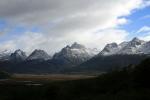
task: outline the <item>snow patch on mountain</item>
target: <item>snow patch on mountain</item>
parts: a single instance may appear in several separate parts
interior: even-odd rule
[[[11,53],[10,58],[10,60],[15,61],[23,61],[27,58],[26,53],[19,49],[17,50],[13,53]]]
[[[139,48],[146,42],[137,38],[133,38],[130,42],[127,43],[129,44],[125,44],[127,45],[123,47],[118,53],[119,54],[137,54],[141,53],[139,50]]]
[[[144,44],[139,47],[138,51],[145,54],[150,54],[150,40],[149,42],[145,42]]]
[[[100,55],[105,55],[103,56],[112,55],[120,54],[118,55],[123,54],[121,55],[128,54],[149,54],[150,52],[150,42],[147,42],[139,39],[135,37],[135,39],[134,37],[131,41],[127,42],[123,42],[119,44],[115,43],[107,44],[104,48],[99,54]]]
[[[86,48],[86,47],[82,45],[77,43],[76,41],[75,43],[74,43],[70,46],[68,45],[65,47],[59,52],[55,54],[54,53],[53,59],[60,60],[67,60],[71,62],[73,62],[80,63],[85,61],[89,59],[95,55],[96,53],[97,55],[97,49],[92,49]]]
[[[101,51],[99,55],[111,55],[117,53],[120,49],[117,43],[110,43],[112,44],[107,44],[103,50]]]
[[[11,56],[11,51],[7,50],[2,50],[4,51],[0,51],[0,60],[9,60],[10,54]]]

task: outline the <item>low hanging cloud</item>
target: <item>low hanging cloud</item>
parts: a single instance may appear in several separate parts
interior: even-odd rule
[[[131,14],[133,10],[140,9],[140,8],[148,5],[147,0],[109,0],[0,0],[0,12],[1,18],[6,20],[10,24],[13,26],[22,25],[27,28],[30,27],[37,26],[43,30],[39,33],[28,32],[28,31],[14,39],[9,40],[2,43],[0,45],[6,44],[8,49],[10,44],[11,44],[10,48],[16,49],[17,48],[21,48],[27,51],[31,51],[36,48],[43,49],[52,53],[53,53],[63,47],[64,45],[73,43],[75,41],[79,42],[89,47],[96,47],[100,49],[108,42],[120,42],[126,39],[126,36],[129,34],[125,31],[117,28],[120,24],[121,25],[128,23],[128,20],[123,16],[127,16]],[[4,45],[0,47],[4,50]]]
[[[67,35],[62,38],[57,37],[53,37],[53,38],[48,35],[48,36],[44,34],[40,33],[27,32],[23,35],[18,38],[19,37],[15,37],[14,39],[7,41],[3,43],[1,43],[0,47],[2,47],[9,50],[11,48],[13,50],[15,50],[17,48],[23,49],[23,50],[27,51],[28,55],[32,51],[36,49],[41,49],[41,48],[45,50],[50,54],[54,54],[54,53],[59,51],[62,48],[67,45],[69,45],[73,43],[75,41],[79,42],[79,43],[83,44],[87,47],[93,48],[97,47],[101,48],[108,43],[113,42],[111,41],[119,43],[124,40],[126,36],[128,33],[122,30],[109,29],[107,30],[101,30],[100,32],[91,34],[73,34]],[[106,36],[106,32],[107,34],[107,39]]]

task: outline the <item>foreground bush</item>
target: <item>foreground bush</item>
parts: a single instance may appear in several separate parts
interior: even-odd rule
[[[0,71],[0,79],[6,79],[11,77],[12,76],[8,73],[4,71]]]

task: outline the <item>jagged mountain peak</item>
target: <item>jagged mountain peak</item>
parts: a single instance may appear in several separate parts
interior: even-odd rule
[[[118,44],[114,42],[114,43],[107,44],[102,51],[103,52],[110,52],[114,49],[118,48]]]
[[[118,44],[114,42],[113,43],[107,44],[106,47],[109,48],[114,48],[118,47]]]
[[[68,44],[65,48],[71,48]]]
[[[104,48],[100,53],[99,55],[111,55],[120,54],[118,55],[123,54],[123,55],[126,54],[138,54],[150,52],[150,50],[148,50],[148,47],[150,47],[150,46],[147,45],[149,45],[146,41],[140,40],[140,39],[136,37],[131,40],[132,41],[127,42],[123,42],[118,45],[115,43],[107,44]]]
[[[139,38],[136,37],[132,39],[129,43],[129,45],[133,46],[137,46],[140,45],[146,41],[144,41],[139,39]]]
[[[48,52],[43,51],[45,50],[35,49],[29,56],[27,59],[28,60],[47,60],[52,58],[46,53]]]
[[[107,44],[104,48],[99,54],[100,55],[110,55],[116,53],[119,49],[118,44],[114,42],[114,43]]]
[[[11,53],[11,51],[6,49],[5,50],[1,50],[0,53],[0,54],[5,53]]]
[[[138,37],[134,37],[131,41],[137,42],[142,41],[144,40],[140,40]]]
[[[134,37],[131,41],[141,41],[138,37]]]
[[[93,49],[89,49],[87,48],[83,45],[79,44],[76,42],[74,43],[70,46],[67,46],[63,48],[60,52],[54,54],[53,59],[58,60],[62,62],[66,62],[74,64],[79,64],[89,59],[94,56],[94,53],[91,52],[94,52]]]
[[[0,56],[6,55],[10,55],[12,52],[9,50],[1,50],[0,52]]]
[[[0,53],[0,60],[4,61],[2,60],[6,61],[4,60],[9,60],[10,54],[11,56],[11,51],[9,50],[1,50]]]
[[[13,53],[11,53],[10,58],[11,60],[16,61],[22,61],[26,59],[27,57],[25,52],[20,49],[18,49]]]
[[[73,54],[78,55],[78,54],[86,52],[86,48],[87,49],[84,45],[80,44],[79,44],[76,42],[75,42],[70,46],[68,45],[65,47],[59,52],[62,52],[60,53],[64,55]]]
[[[40,49],[36,49],[32,52],[36,53],[41,52],[45,52],[45,51]]]
[[[84,49],[86,47],[83,45],[79,44],[76,42],[75,42],[71,45],[71,49]]]
[[[146,41],[141,40],[136,37],[134,38],[130,41],[123,47],[121,49],[118,53],[119,54],[139,54],[143,51],[139,50],[145,42]]]
[[[20,55],[26,53],[24,52],[20,49],[18,49],[13,53],[18,54]]]

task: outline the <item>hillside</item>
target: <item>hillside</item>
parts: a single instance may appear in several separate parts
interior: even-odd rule
[[[94,71],[105,72],[117,69],[119,69],[126,66],[130,65],[134,64],[132,65],[136,65],[138,64],[143,60],[148,57],[150,56],[146,55],[137,55],[133,54],[135,55],[118,55],[102,56],[96,56],[89,60],[81,64],[75,68],[74,67],[74,71],[79,71],[92,72]]]

